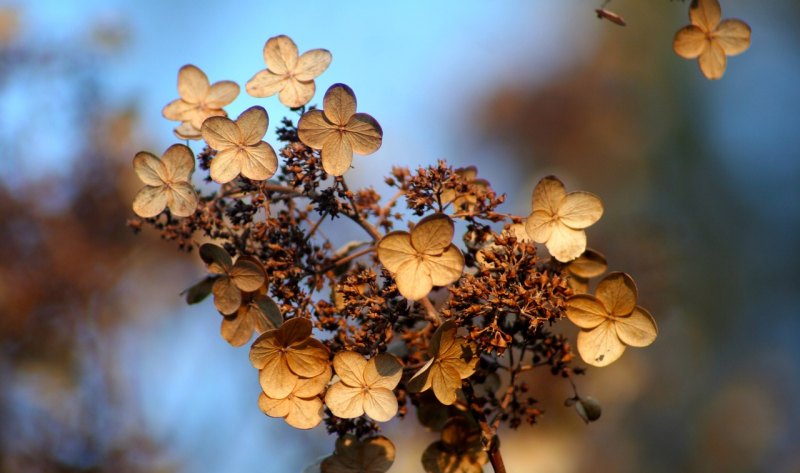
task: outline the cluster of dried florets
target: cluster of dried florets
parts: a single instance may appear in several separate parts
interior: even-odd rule
[[[568,381],[573,390],[567,400],[587,422],[599,417],[599,404],[578,395],[572,377],[584,371],[571,365],[574,354],[567,338],[551,331],[551,326],[567,318],[581,328],[576,344],[583,361],[600,367],[617,360],[627,346],[647,346],[656,338],[656,325],[649,313],[637,305],[634,281],[625,273],[611,273],[598,284],[594,296],[586,294],[589,280],[608,270],[604,256],[587,248],[586,228],[598,221],[604,211],[599,197],[586,192],[567,192],[557,177],[547,176],[534,187],[531,214],[525,218],[496,212],[503,200],[474,168],[454,169],[443,162],[413,171],[395,167],[385,182],[397,192],[385,202],[374,189],[350,190],[343,176],[352,165],[353,153],[369,154],[381,147],[382,129],[372,116],[356,112],[355,93],[344,84],[335,84],[325,93],[322,110],[304,108],[315,92],[314,80],[332,60],[329,52],[316,49],[299,56],[295,44],[284,35],[268,40],[263,52],[268,69],[255,74],[245,89],[259,98],[278,93],[281,101],[301,114],[298,125],[285,118],[277,133],[282,144],[278,156],[263,139],[269,123],[263,107],[251,107],[232,122],[222,107],[236,98],[239,88],[234,82],[210,83],[195,66],[182,67],[177,81],[181,98],[165,107],[163,116],[182,122],[175,132],[180,138],[203,139],[207,146],[198,154],[199,166],[220,188],[206,195],[190,182],[196,164],[190,147],[176,143],[159,159],[145,151],[136,155],[133,167],[146,186],[135,198],[133,208],[140,218],[130,222],[136,230],[149,223],[186,250],[196,246],[210,274],[186,291],[187,302],[196,304],[210,294],[222,317],[221,334],[231,345],[241,346],[258,334],[250,350],[250,361],[260,374],[260,410],[297,428],[308,429],[323,423],[338,436],[335,452],[318,465],[322,472],[384,472],[392,465],[396,449],[388,439],[378,435],[379,425],[415,406],[421,425],[441,432],[441,439],[427,448],[421,458],[426,472],[479,471],[486,462],[503,471],[496,433],[501,424],[535,423],[541,413],[525,382],[525,372],[542,366]],[[336,225],[352,224],[363,229],[366,239],[342,245],[319,230],[322,223],[337,218]],[[409,230],[391,230],[410,214],[418,216],[407,222]],[[461,239],[456,238],[456,220],[467,224]]]

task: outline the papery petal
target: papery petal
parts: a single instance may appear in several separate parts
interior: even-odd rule
[[[394,231],[384,236],[378,244],[377,251],[378,257],[382,265],[390,272],[396,273],[399,268],[408,261],[417,257],[417,250],[411,245],[411,238],[408,232],[400,231]]]
[[[354,387],[365,387],[367,384],[364,378],[364,373],[368,362],[361,354],[351,351],[343,351],[336,354],[333,361],[333,366],[336,373],[346,385]]]
[[[246,344],[252,337],[254,330],[254,326],[253,319],[247,316],[246,310],[239,310],[236,316],[230,317],[223,317],[220,329],[221,336],[230,344],[237,347]]]
[[[165,186],[146,186],[138,192],[134,199],[132,207],[135,213],[139,216],[145,218],[153,217],[161,213],[167,205],[167,195]]]
[[[193,186],[187,182],[177,182],[166,189],[167,205],[174,216],[179,217],[186,217],[190,216],[195,212],[198,202],[198,196]]]
[[[567,306],[566,313],[571,322],[583,329],[592,329],[609,319],[604,305],[595,297],[590,295],[582,294],[570,297],[567,301]]]
[[[332,374],[330,366],[326,364],[325,368],[319,375],[309,378],[301,378],[298,382],[293,393],[297,397],[307,398],[315,396],[323,391],[331,379]]]
[[[354,152],[363,155],[370,154],[378,150],[382,143],[382,129],[377,121],[371,116],[365,113],[355,113],[348,121],[345,127],[347,140],[349,140]]]
[[[329,352],[326,346],[321,342],[313,338],[310,338],[301,344],[294,347],[286,352],[286,360],[289,367],[295,374],[305,377],[316,377],[328,367]]]
[[[199,103],[208,95],[210,88],[210,84],[205,73],[194,65],[185,65],[179,70],[178,81],[178,91],[180,96],[187,102],[195,104]]]
[[[234,101],[240,92],[240,88],[238,84],[232,81],[220,81],[211,85],[208,96],[204,100],[206,107],[213,109],[220,109]]]
[[[688,59],[693,59],[698,57],[709,46],[709,39],[706,33],[696,26],[690,25],[682,28],[677,32],[673,40],[673,50],[679,56]]]
[[[169,180],[169,171],[163,162],[150,153],[142,151],[136,154],[133,160],[133,167],[135,172],[142,182],[149,186],[157,187],[162,185]]]
[[[268,70],[262,70],[257,73],[247,82],[245,87],[248,94],[254,97],[261,98],[269,97],[279,92],[285,87],[289,80],[284,74],[280,75]]]
[[[336,133],[329,136],[321,151],[321,158],[324,170],[329,174],[333,176],[341,176],[349,169],[352,162],[352,157],[353,151],[348,141],[343,139],[340,134]]]
[[[398,404],[397,399],[393,392],[389,389],[383,388],[370,389],[364,397],[363,404],[364,412],[372,419],[379,422],[386,422],[390,420],[396,415],[398,408]]]
[[[263,267],[257,262],[249,259],[240,258],[231,270],[230,277],[236,286],[243,291],[249,292],[253,292],[259,289],[264,283],[266,278]]]
[[[265,180],[271,178],[277,170],[278,166],[278,160],[274,150],[268,143],[262,141],[255,145],[247,147],[245,152],[247,157],[244,159],[241,172],[243,176],[253,180]]]
[[[364,370],[364,383],[371,388],[385,388],[391,390],[395,388],[399,382],[402,376],[402,365],[398,359],[394,355],[383,353],[375,356],[369,360]]]
[[[282,418],[288,415],[291,409],[292,401],[286,398],[280,399],[274,399],[267,396],[262,392],[259,396],[258,405],[260,410],[266,415],[271,417]]]
[[[290,370],[284,359],[279,353],[266,359],[266,363],[259,373],[259,382],[262,389],[267,396],[276,399],[286,398],[294,390],[296,385],[299,381],[299,377]]]
[[[592,278],[600,275],[608,269],[608,265],[605,256],[598,252],[592,249],[588,249],[579,257],[570,263],[567,268],[570,273],[581,278]]]
[[[214,264],[218,266],[219,271],[215,271],[215,274],[225,274],[233,264],[231,257],[227,251],[220,246],[210,243],[204,243],[199,250],[199,254],[202,260],[208,265]]]
[[[331,86],[327,91],[323,100],[323,110],[326,118],[334,124],[343,126],[347,124],[350,119],[355,113],[357,105],[355,95],[352,89],[344,84],[338,83]]]
[[[315,83],[312,81],[304,82],[294,79],[289,79],[286,83],[284,88],[280,91],[279,98],[280,102],[291,108],[297,108],[302,106],[309,102],[314,95],[315,91]]]
[[[609,320],[595,328],[590,330],[581,330],[578,335],[577,340],[578,351],[584,361],[589,364],[594,366],[601,367],[606,366],[617,360],[621,356],[625,350],[625,346],[619,339],[616,332],[614,322]]]
[[[320,75],[329,67],[332,57],[331,53],[327,50],[323,49],[314,49],[306,52],[301,55],[294,69],[293,73],[295,78],[300,81],[311,81]]]
[[[193,126],[191,121],[184,121],[177,127],[173,131],[176,137],[183,140],[198,140],[202,137],[201,133],[199,129]]]
[[[712,41],[703,53],[699,57],[699,65],[701,70],[707,79],[714,80],[720,79],[724,74],[727,63],[727,59],[724,51],[717,41]]]
[[[423,392],[431,388],[431,368],[436,359],[431,358],[425,365],[416,372],[406,385],[407,389],[412,393]]]
[[[249,357],[252,365],[257,369],[262,369],[271,359],[280,357],[281,349],[283,346],[279,343],[278,336],[279,330],[269,330],[258,337],[251,346]]]
[[[398,291],[405,297],[410,300],[414,301],[424,298],[432,289],[433,285],[430,273],[427,265],[417,259],[411,259],[402,265],[398,270],[394,276]]]
[[[525,229],[530,238],[535,242],[540,243],[546,242],[550,239],[554,228],[559,224],[553,219],[553,215],[544,210],[537,210],[530,215],[526,220],[525,225]]]
[[[625,316],[631,313],[635,307],[638,295],[638,291],[634,281],[629,275],[621,272],[613,272],[606,276],[598,285],[595,291],[596,297],[604,306],[608,314],[616,316]]]
[[[239,130],[241,139],[237,143],[244,145],[254,145],[260,142],[264,136],[268,128],[268,115],[265,109],[260,106],[253,106],[241,113],[235,122]]]
[[[223,315],[230,315],[235,313],[241,305],[242,300],[240,291],[229,277],[222,276],[216,280],[212,288],[212,293],[214,296],[214,305]]]
[[[210,175],[213,180],[218,183],[226,183],[236,178],[241,172],[243,166],[243,162],[247,156],[245,152],[236,148],[226,148],[219,152],[211,159],[210,168]]]
[[[455,245],[451,244],[445,252],[439,256],[429,256],[425,258],[424,263],[426,265],[431,278],[431,281],[434,286],[445,286],[456,281],[461,277],[465,263],[463,254]]]
[[[532,208],[533,212],[541,210],[551,215],[556,215],[563,199],[567,195],[563,183],[556,177],[551,175],[543,178],[537,183],[532,195]]]
[[[326,119],[321,110],[312,110],[303,114],[298,123],[298,136],[303,143],[308,146],[315,149],[322,149],[332,133],[337,133],[336,126]]]
[[[651,314],[646,310],[640,307],[636,307],[630,316],[617,319],[615,328],[618,336],[622,342],[630,346],[637,347],[643,347],[648,346],[654,342],[657,336],[658,332],[656,323]]]
[[[714,40],[722,49],[727,56],[734,56],[742,53],[749,48],[751,41],[751,29],[747,24],[739,20],[733,19],[729,19],[721,22],[714,33]]]
[[[578,191],[571,192],[564,197],[558,211],[558,215],[562,223],[574,229],[583,229],[593,224],[599,220],[603,213],[603,208],[601,200],[595,195],[588,192]]]
[[[325,403],[334,415],[341,418],[355,418],[364,414],[364,404],[362,391],[362,387],[350,387],[341,382],[336,382],[328,390],[325,397]]]
[[[554,258],[561,262],[568,262],[580,256],[586,250],[586,235],[584,230],[576,230],[559,223],[552,225],[553,230],[551,235],[545,244],[548,250]]]
[[[454,225],[452,220],[445,214],[438,213],[426,217],[419,221],[410,233],[412,246],[420,253],[428,255],[439,255],[451,245],[452,240],[454,233]]]
[[[235,122],[225,117],[210,117],[202,123],[201,131],[203,138],[208,144],[212,148],[216,150],[224,150],[242,143],[242,136],[238,126]]]
[[[431,369],[431,384],[436,397],[443,405],[451,405],[457,400],[456,392],[462,385],[460,376],[457,370],[448,364],[435,364]]]
[[[306,399],[294,397],[288,414],[283,418],[290,426],[304,430],[316,427],[322,420],[324,412],[322,400],[318,397],[314,397],[310,399]]]
[[[209,117],[223,117],[227,118],[227,113],[222,109],[200,108],[188,112],[185,117],[191,124],[194,130],[195,129],[201,130],[203,124]]]
[[[441,354],[448,352],[455,342],[457,331],[457,325],[451,320],[446,321],[438,327],[431,338],[431,341],[429,345],[428,352],[431,357],[440,357]]]
[[[162,114],[166,119],[174,121],[183,121],[186,113],[196,108],[197,104],[191,104],[181,99],[176,99],[166,105],[162,110]]]
[[[266,295],[262,295],[253,300],[248,306],[248,317],[254,320],[255,329],[260,334],[269,330],[275,329],[283,323],[283,318],[280,309],[275,301]]]
[[[190,148],[182,144],[174,144],[167,149],[164,153],[161,161],[165,167],[167,180],[171,182],[189,181],[195,168],[195,161],[194,156]]]
[[[277,74],[284,74],[293,70],[298,60],[298,50],[296,44],[288,37],[284,35],[280,35],[271,38],[267,41],[263,50],[265,63],[271,71]]]
[[[693,0],[689,10],[689,15],[691,23],[698,26],[705,31],[710,32],[716,28],[720,21],[721,15],[721,9],[718,0]]]

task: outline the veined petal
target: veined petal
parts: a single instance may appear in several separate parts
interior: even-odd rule
[[[134,199],[132,207],[135,213],[141,217],[146,218],[154,217],[163,211],[167,204],[167,195],[165,186],[146,186],[138,192]]]
[[[166,119],[174,121],[183,121],[186,113],[196,108],[197,104],[191,104],[181,99],[176,99],[166,105],[162,110],[162,114]]]
[[[328,390],[325,397],[325,403],[334,415],[341,418],[355,418],[364,414],[364,401],[361,387],[350,387],[341,382],[336,382]]]
[[[601,367],[606,366],[617,360],[621,356],[625,350],[625,346],[619,339],[615,329],[614,322],[609,320],[590,330],[581,330],[578,335],[577,340],[578,351],[584,361],[589,364],[594,366]]]
[[[349,140],[354,152],[363,155],[370,154],[378,150],[382,143],[382,129],[377,121],[371,116],[365,113],[355,113],[348,121],[345,127],[347,139]]]
[[[216,274],[225,274],[233,265],[231,257],[227,251],[220,246],[210,243],[204,243],[199,250],[199,255],[206,264],[210,266],[215,265],[217,266],[216,270],[211,271]]]
[[[323,391],[328,383],[331,379],[332,374],[330,366],[326,364],[325,369],[319,375],[309,378],[301,378],[298,382],[294,390],[293,395],[304,398],[316,396]]]
[[[191,123],[193,129],[201,130],[203,124],[209,117],[223,117],[227,118],[227,112],[223,109],[215,109],[204,107],[205,108],[200,108],[187,112],[185,119]]]
[[[399,382],[402,376],[402,365],[394,355],[383,353],[375,356],[369,360],[364,369],[364,383],[371,388],[385,388],[391,390],[395,388]]]
[[[270,359],[280,356],[282,345],[278,341],[278,330],[268,330],[257,338],[251,346],[249,357],[252,365],[257,369],[261,369],[268,363]]]
[[[630,316],[616,319],[616,328],[617,334],[621,341],[627,345],[635,347],[643,347],[648,346],[654,342],[657,336],[658,332],[656,323],[651,314],[646,310],[640,307],[636,307],[633,311]]]
[[[573,275],[583,278],[592,278],[600,275],[608,269],[608,265],[605,257],[600,253],[591,249],[587,249],[580,257],[570,263],[567,269]]]
[[[463,270],[465,261],[462,253],[455,245],[451,244],[446,251],[439,256],[427,256],[423,262],[427,267],[430,274],[432,284],[435,286],[445,286],[455,282],[461,277]]]
[[[431,369],[431,384],[436,397],[443,405],[452,405],[457,398],[456,391],[461,388],[461,378],[458,371],[451,365],[441,364],[434,364]]]
[[[232,268],[230,273],[230,277],[234,283],[240,290],[248,292],[253,292],[259,289],[264,283],[266,279],[263,267],[256,261],[250,259],[240,258]]]
[[[268,396],[275,399],[280,399],[285,398],[290,395],[299,381],[299,377],[290,370],[286,363],[284,358],[279,354],[267,358],[266,363],[259,373],[259,382],[264,393]]]
[[[160,186],[169,181],[169,171],[163,162],[150,153],[142,151],[136,154],[133,160],[133,168],[137,175],[144,184],[155,187]]]
[[[525,230],[530,238],[537,243],[546,243],[551,237],[553,230],[558,223],[548,211],[544,210],[536,210],[526,219],[525,226]]]
[[[302,317],[293,317],[282,324],[279,328],[277,334],[277,344],[284,347],[287,347],[299,345],[303,343],[311,336],[313,327],[311,322],[309,319]]]
[[[690,25],[682,28],[676,33],[673,42],[673,50],[679,56],[688,59],[693,59],[699,57],[708,46],[709,40],[708,35],[695,25]]]
[[[237,97],[240,91],[239,85],[232,81],[219,81],[210,86],[209,93],[204,102],[207,108],[220,109],[229,104]]]
[[[303,143],[312,148],[317,149],[321,149],[330,137],[332,133],[338,133],[336,126],[326,119],[321,110],[312,110],[303,114],[298,123],[298,136]]]
[[[322,420],[324,411],[322,400],[317,397],[306,399],[297,397],[293,397],[289,413],[283,418],[289,425],[298,429],[306,430],[317,426]]]
[[[262,70],[257,73],[247,82],[245,87],[248,94],[254,97],[263,98],[271,96],[279,92],[285,87],[289,80],[285,75],[280,75],[268,70]]]
[[[724,74],[727,63],[727,59],[724,51],[721,45],[716,41],[711,41],[709,45],[699,57],[699,65],[701,70],[707,79],[714,80],[720,79]]]
[[[351,88],[344,84],[338,83],[331,86],[327,91],[323,100],[323,110],[326,118],[331,122],[337,125],[345,126],[356,111],[357,104],[355,95]]]
[[[571,192],[564,197],[558,211],[558,215],[561,222],[574,229],[583,229],[593,224],[599,220],[603,213],[603,208],[601,200],[595,195],[588,192],[578,191]]]
[[[322,49],[314,49],[306,52],[301,55],[294,69],[294,77],[300,81],[311,81],[323,73],[329,66],[332,59],[332,55],[328,50]]]
[[[421,261],[417,259],[411,259],[400,267],[394,276],[398,291],[405,297],[410,300],[414,301],[424,298],[431,290],[433,285],[430,273],[428,267]]]
[[[298,60],[298,50],[296,44],[288,36],[282,35],[270,38],[266,43],[263,51],[265,62],[269,69],[277,74],[285,74],[293,70]]]
[[[254,145],[261,141],[267,131],[269,122],[266,110],[260,106],[253,106],[241,113],[235,122],[239,130],[241,139],[236,143],[244,145]]]
[[[718,0],[693,0],[689,10],[689,15],[691,23],[698,26],[705,31],[710,32],[714,30],[720,22],[721,14],[721,9]]]
[[[291,108],[297,108],[302,106],[309,102],[314,95],[315,91],[315,83],[312,81],[303,82],[292,78],[287,81],[284,88],[280,91],[279,98],[280,102]]]
[[[195,168],[195,162],[193,154],[190,148],[182,144],[174,144],[167,149],[164,153],[161,160],[166,170],[166,177],[169,182],[174,182],[189,181]]]
[[[721,22],[714,33],[714,40],[723,50],[727,56],[734,56],[742,53],[749,48],[751,40],[751,29],[747,24],[739,20],[733,19],[729,19]]]
[[[410,236],[413,247],[420,253],[428,255],[439,255],[451,245],[454,233],[454,225],[451,218],[444,214],[438,213],[426,217],[419,221],[415,227],[411,230]]]
[[[592,329],[609,319],[604,305],[595,297],[590,295],[583,294],[573,296],[568,299],[566,313],[571,322],[583,329]]]
[[[329,353],[327,347],[321,342],[313,338],[309,338],[302,344],[292,349],[286,351],[286,360],[289,367],[295,374],[305,377],[314,377],[325,371],[328,365]]]
[[[406,385],[409,391],[414,393],[423,392],[431,388],[431,383],[430,371],[435,359],[431,358],[422,368],[418,370]]]
[[[174,216],[181,217],[187,217],[193,214],[196,209],[198,202],[198,197],[194,188],[189,182],[177,182],[166,189],[167,205]]]
[[[344,384],[354,387],[363,387],[367,385],[364,375],[368,362],[361,354],[351,351],[343,351],[336,354],[333,361],[333,366],[336,373],[340,378]]]
[[[198,140],[202,137],[201,133],[199,129],[193,126],[191,121],[184,121],[177,127],[173,131],[176,137],[183,140]]]
[[[264,414],[271,417],[282,418],[288,415],[291,408],[292,401],[286,398],[280,399],[274,399],[267,396],[262,392],[259,396],[258,402],[259,408]]]
[[[343,139],[341,135],[335,132],[328,137],[322,148],[321,153],[321,158],[324,170],[329,174],[333,176],[341,176],[349,169],[352,162],[353,151],[348,141]]]
[[[619,317],[626,316],[632,312],[636,305],[638,295],[638,291],[634,281],[630,276],[622,272],[613,272],[606,276],[598,285],[595,291],[596,297],[603,305],[609,314]]]
[[[577,258],[586,250],[586,235],[584,230],[576,230],[559,223],[552,225],[552,234],[545,244],[548,250],[554,258],[561,262],[568,262]]]
[[[204,100],[210,91],[210,83],[205,73],[194,65],[185,65],[179,70],[178,79],[178,91],[180,96],[188,103],[196,104]]]
[[[377,251],[378,257],[381,263],[390,272],[395,273],[404,264],[411,259],[416,259],[418,254],[416,249],[411,245],[411,238],[408,232],[400,231],[393,231],[382,238],[378,244]]]
[[[563,199],[567,195],[563,183],[556,177],[551,175],[543,178],[538,182],[533,192],[532,199],[532,208],[533,212],[541,210],[550,215],[556,215]]]
[[[220,329],[221,336],[230,344],[237,347],[246,344],[252,336],[254,331],[254,326],[253,319],[247,316],[247,311],[240,309],[235,317],[223,317]]]
[[[256,145],[247,147],[245,152],[247,157],[243,162],[242,171],[242,175],[253,180],[266,180],[273,176],[277,170],[278,166],[278,160],[273,148],[268,143],[261,141]]]
[[[216,150],[223,150],[242,143],[242,136],[238,126],[235,122],[225,117],[211,117],[202,122],[201,132],[204,139],[210,147]]]
[[[212,159],[210,165],[210,174],[213,180],[218,183],[226,183],[236,178],[241,172],[243,166],[243,162],[247,155],[245,152],[235,148],[226,148],[215,155]]]
[[[398,404],[397,399],[392,390],[384,388],[372,388],[364,395],[363,406],[364,410],[367,415],[374,420],[380,422],[386,422],[390,420],[396,415],[398,408]]]
[[[214,305],[223,315],[230,315],[235,313],[241,305],[242,300],[240,291],[229,277],[223,276],[215,281],[212,287],[212,291],[214,298]]]

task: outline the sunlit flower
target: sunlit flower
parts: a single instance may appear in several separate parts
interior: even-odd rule
[[[434,442],[427,447],[422,456],[422,463],[426,473],[483,473],[483,467],[489,460],[487,453],[483,449],[480,430],[471,425],[462,417],[454,417],[442,429],[441,440]]]
[[[449,405],[454,403],[463,380],[469,377],[474,373],[477,359],[473,348],[463,337],[456,337],[457,327],[453,321],[447,321],[438,328],[432,337],[428,351],[431,358],[409,381],[408,388],[410,392],[423,392],[432,388],[436,397],[442,404]]]
[[[323,102],[324,110],[311,110],[303,115],[298,124],[298,136],[303,143],[312,148],[321,150],[321,158],[324,170],[330,175],[341,176],[350,168],[353,152],[364,155],[371,154],[380,148],[382,141],[382,129],[373,117],[364,113],[356,113],[356,98],[351,88],[343,84],[333,84],[326,93]]]
[[[179,70],[178,79],[178,90],[180,98],[172,101],[163,108],[162,115],[169,120],[184,122],[174,131],[181,139],[200,139],[199,131],[205,119],[214,116],[228,116],[222,108],[234,100],[238,96],[240,88],[234,81],[221,81],[211,84],[203,71],[193,65],[185,65]]]
[[[299,56],[296,44],[288,36],[280,35],[269,39],[264,46],[264,59],[268,68],[257,73],[246,83],[246,90],[251,96],[260,98],[267,97],[279,92],[279,100],[288,107],[295,108],[305,105],[313,96],[315,92],[315,86],[314,79],[324,72],[328,67],[332,58],[330,52],[324,49],[316,49],[310,50]]]
[[[599,198],[591,193],[579,191],[566,193],[563,183],[554,176],[547,176],[539,181],[534,190],[532,201],[532,212],[526,222],[526,231],[535,242],[544,243],[551,255],[561,262],[568,262],[580,256],[586,250],[586,235],[584,229],[598,221],[603,213],[603,207]]]
[[[189,148],[180,144],[176,144],[169,147],[160,159],[147,152],[138,152],[134,158],[133,166],[136,173],[146,186],[139,191],[134,200],[133,205],[134,212],[141,217],[146,218],[153,217],[161,213],[165,207],[169,208],[173,215],[183,217],[193,215],[198,202],[198,197],[194,188],[190,181],[195,165],[194,156]]]
[[[623,354],[626,346],[643,347],[650,345],[657,337],[657,325],[648,311],[636,305],[637,297],[637,288],[632,278],[625,273],[615,272],[605,277],[598,285],[595,291],[595,295],[581,294],[570,297],[567,302],[567,317],[581,329],[577,339],[578,351],[585,362],[598,367],[605,366],[615,361]]]
[[[272,398],[262,392],[259,397],[258,406],[264,414],[273,417],[281,417],[290,425],[299,429],[310,429],[318,425],[323,417],[323,403],[319,395],[331,379],[331,369],[327,364],[325,369],[317,376],[310,378],[300,378],[286,397],[278,399]]]
[[[267,331],[257,338],[251,347],[250,354],[250,360],[254,367],[260,370],[260,381],[262,389],[267,396],[274,399],[284,399],[291,393],[301,378],[315,378],[325,371],[328,366],[329,352],[326,346],[319,341],[311,337],[312,331],[312,324],[307,318],[295,317],[286,321],[277,329]]]
[[[689,15],[691,24],[682,28],[676,33],[673,43],[673,50],[680,56],[687,59],[697,59],[702,73],[709,79],[720,79],[724,74],[727,63],[727,56],[734,56],[742,53],[749,48],[751,40],[751,30],[748,24],[740,20],[734,19],[721,20],[721,10],[718,0],[695,0],[690,4]]]
[[[208,243],[201,246],[199,253],[204,262],[208,265],[209,272],[219,276],[214,282],[212,288],[215,307],[224,315],[234,314],[242,304],[242,292],[253,292],[259,289],[267,280],[262,265],[255,259],[241,256],[234,265],[227,251],[216,245]]]
[[[464,258],[461,252],[452,242],[454,227],[452,220],[444,214],[435,214],[424,218],[409,232],[395,231],[384,236],[378,244],[377,253],[380,261],[394,277],[399,292],[409,300],[418,300],[426,296],[434,286],[445,286],[458,280],[462,273],[464,265]]]
[[[608,269],[608,265],[605,256],[598,252],[592,249],[587,249],[584,253],[576,259],[567,264],[565,268],[569,275],[569,284],[575,293],[583,293],[587,292],[589,279],[596,277],[602,274]]]
[[[385,422],[394,417],[398,409],[398,403],[393,391],[401,379],[402,373],[402,365],[395,356],[385,353],[374,356],[367,361],[361,354],[350,351],[343,351],[336,354],[333,361],[334,369],[340,380],[332,385],[328,390],[325,397],[325,403],[334,415],[343,418],[357,418],[365,413],[375,421]]]
[[[223,338],[234,346],[241,346],[245,344],[251,339],[254,332],[260,334],[270,329],[274,329],[281,325],[283,320],[280,310],[274,300],[263,294],[253,298],[247,303],[240,306],[234,315],[223,317],[220,330]]]
[[[268,116],[266,110],[258,105],[246,110],[234,121],[224,117],[213,117],[206,120],[203,124],[201,130],[202,136],[211,148],[217,150],[217,154],[212,158],[210,166],[210,174],[213,180],[219,183],[225,183],[231,181],[240,174],[247,178],[254,180],[265,180],[273,176],[279,164],[272,146],[262,140],[268,128]]]
[[[385,473],[393,464],[395,457],[395,448],[391,441],[385,437],[381,436],[370,437],[359,442],[355,436],[347,434],[337,439],[334,454],[324,459],[320,466],[321,473]]]

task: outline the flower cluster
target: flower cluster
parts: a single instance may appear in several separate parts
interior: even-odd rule
[[[394,167],[384,181],[397,192],[385,201],[374,188],[350,189],[344,176],[354,164],[360,168],[370,161],[353,161],[353,154],[372,154],[380,148],[384,131],[374,117],[357,111],[355,92],[345,84],[332,84],[322,98],[322,109],[307,106],[316,93],[315,81],[331,64],[330,52],[318,48],[300,55],[294,42],[284,35],[268,39],[263,51],[267,69],[254,74],[244,89],[258,99],[273,95],[299,115],[299,120],[284,118],[278,128],[279,152],[264,140],[270,120],[264,107],[253,106],[231,121],[223,108],[237,96],[240,87],[231,81],[211,84],[196,66],[184,66],[179,73],[179,99],[165,106],[164,117],[181,122],[175,134],[187,140],[204,140],[196,158],[207,182],[218,187],[206,193],[191,184],[196,160],[188,145],[173,144],[160,159],[144,151],[134,157],[134,169],[145,185],[134,200],[135,228],[151,225],[186,250],[196,246],[209,274],[185,292],[188,303],[198,303],[210,294],[221,317],[221,336],[233,346],[245,345],[257,333],[248,353],[262,389],[257,401],[261,412],[302,430],[322,425],[338,437],[334,453],[318,465],[321,472],[386,472],[395,459],[395,446],[379,433],[381,424],[415,409],[422,426],[442,433],[421,455],[425,472],[478,471],[489,461],[498,472],[502,467],[497,431],[504,422],[513,428],[535,422],[542,413],[526,381],[526,372],[542,367],[569,383],[570,401],[583,419],[596,420],[600,411],[578,394],[574,377],[581,374],[569,339],[549,327],[566,319],[578,326],[577,352],[588,365],[605,366],[618,358],[627,346],[647,346],[657,334],[654,319],[638,305],[636,287],[629,275],[614,271],[597,284],[594,295],[586,294],[592,279],[606,273],[609,264],[600,253],[587,248],[587,230],[604,215],[600,197],[584,191],[568,191],[556,176],[546,176],[533,188],[531,211],[526,217],[498,212],[504,198],[472,167],[456,170],[443,161],[416,170]],[[360,241],[337,241],[337,226],[349,224],[364,231]]]

